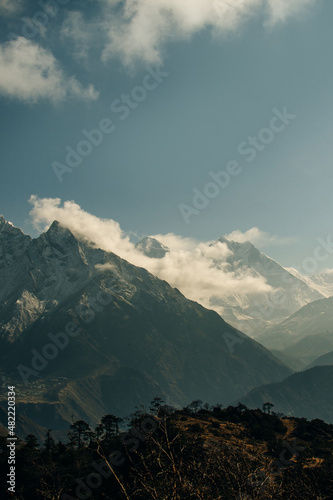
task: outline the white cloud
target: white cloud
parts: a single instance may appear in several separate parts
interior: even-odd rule
[[[265,26],[272,26],[278,23],[284,22],[290,17],[300,16],[305,14],[308,10],[310,8],[315,4],[315,0],[268,0],[267,5],[269,14],[265,22]]]
[[[43,48],[38,44],[28,40],[23,37],[20,37],[15,40],[0,45],[0,93],[7,96],[19,99],[23,101],[35,103],[38,99],[46,99],[56,102],[62,101],[68,97],[73,97],[86,100],[93,100],[97,98],[98,94],[92,85],[85,88],[73,77],[69,77],[65,74],[60,65],[51,52]]]
[[[314,4],[316,0],[180,0],[108,0],[104,0],[105,7],[104,11],[105,25],[108,32],[109,42],[104,50],[103,59],[107,59],[115,56],[120,56],[125,64],[129,65],[138,59],[150,63],[161,63],[164,44],[172,39],[185,40],[204,29],[209,28],[217,35],[228,33],[236,31],[250,18],[258,15],[262,16],[264,25],[270,27],[278,23],[285,22],[288,18],[303,15],[305,10]]]
[[[0,0],[0,14],[6,16],[11,16],[16,14],[21,11],[22,7],[22,0]]]
[[[239,231],[241,230],[236,230],[229,234],[225,236],[228,240],[243,243],[247,241],[251,242],[251,243],[260,247],[264,247],[281,246],[290,244],[295,243],[296,239],[294,238],[283,238],[276,235],[272,236],[256,227],[254,227],[244,232]]]
[[[165,280],[178,289],[187,297],[198,302],[207,307],[213,308],[219,312],[223,312],[222,306],[213,306],[215,297],[222,298],[235,294],[239,296],[264,294],[272,290],[263,278],[251,275],[246,270],[235,273],[228,270],[229,266],[226,259],[231,253],[226,244],[219,242],[200,242],[172,234],[152,236],[171,249],[163,259],[151,259],[139,252],[129,238],[121,229],[118,223],[112,220],[101,219],[84,211],[81,207],[72,201],[66,201],[62,207],[60,198],[40,199],[33,195],[30,200],[33,206],[31,214],[33,221],[38,230],[43,231],[55,220],[67,227],[78,237],[83,238],[101,248],[107,251],[111,251],[135,265],[143,267],[160,278]]]

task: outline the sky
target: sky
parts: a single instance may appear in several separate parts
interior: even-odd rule
[[[131,237],[135,241],[146,235],[164,235],[164,240],[210,242],[227,233],[240,241],[248,238],[260,249],[283,265],[302,269],[305,259],[312,259],[319,241],[330,241],[332,230],[332,167],[333,106],[332,25],[333,3],[328,0],[163,0],[99,0],[93,1],[59,0],[41,1],[0,0],[0,163],[1,167],[0,214],[27,233],[36,236],[54,217],[73,218],[84,225],[89,220],[105,222],[124,238]],[[319,262],[316,270],[333,267],[332,251]]]

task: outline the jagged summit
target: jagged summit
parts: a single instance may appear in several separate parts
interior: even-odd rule
[[[239,251],[247,252],[247,253],[251,251],[253,253],[258,254],[262,253],[249,241],[246,241],[241,243],[236,241],[227,239],[224,235],[218,239],[219,242],[224,243],[227,245],[230,250],[238,252]]]
[[[9,228],[14,228],[12,229],[18,230],[22,232],[19,228],[17,228],[10,222],[5,219],[3,215],[0,215],[0,231],[1,231],[5,230]]]
[[[153,258],[157,258],[161,259],[169,252],[169,248],[164,245],[154,238],[150,237],[145,237],[136,244],[136,248],[141,252],[148,257]]]
[[[13,263],[18,257],[24,253],[31,241],[31,237],[23,233],[21,229],[16,227],[11,223],[6,220],[1,214],[0,217],[0,268]]]
[[[280,264],[257,249],[250,241],[240,242],[229,240],[226,237],[222,236],[218,241],[227,245],[232,254],[228,259],[231,264],[244,265],[251,267],[256,273],[263,275],[272,286],[280,286],[272,282],[270,283],[270,278],[268,275],[279,273],[289,274]]]
[[[262,280],[265,285],[271,288],[257,296],[253,294],[230,295],[229,297],[215,297],[213,305],[223,306],[223,318],[234,326],[256,338],[259,332],[279,323],[308,303],[323,297],[318,290],[304,282],[300,277],[295,276],[273,259],[269,257],[259,250],[250,241],[240,242],[230,240],[223,235],[217,241],[226,245],[230,251],[230,255],[225,258],[228,263],[228,270],[238,276],[247,276]]]
[[[1,233],[3,229],[7,223],[6,219],[1,215],[0,216],[0,231]]]
[[[67,233],[72,234],[70,230],[65,226],[58,221],[59,220],[54,220],[45,234],[57,232],[58,233]]]
[[[59,221],[58,220],[54,220],[51,225],[50,224],[49,230],[60,229],[58,228],[63,227]]]
[[[44,239],[48,242],[57,246],[62,246],[71,245],[75,244],[77,246],[78,240],[68,228],[60,223],[60,222],[56,220],[52,222],[49,228],[46,232],[41,234],[39,238]]]

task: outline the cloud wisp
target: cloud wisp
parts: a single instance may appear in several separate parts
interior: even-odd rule
[[[216,298],[223,298],[234,294],[243,296],[252,294],[256,296],[272,291],[272,289],[261,276],[254,276],[247,270],[238,270],[237,274],[231,270],[227,260],[232,254],[226,243],[218,242],[199,242],[190,238],[185,238],[171,233],[166,235],[158,234],[152,236],[169,248],[169,252],[161,259],[149,258],[139,251],[117,222],[111,219],[102,219],[86,212],[77,204],[72,201],[67,201],[62,205],[60,198],[41,199],[33,195],[29,200],[33,207],[30,213],[35,227],[40,231],[44,231],[55,219],[74,233],[78,237],[92,245],[114,253],[135,265],[146,268],[148,271],[176,287],[187,297],[200,303],[206,307],[214,309],[221,314],[223,313],[222,305],[216,305]]]
[[[18,99],[25,102],[34,103],[41,99],[45,99],[55,103],[63,101],[68,97],[73,97],[87,101],[94,100],[99,96],[92,84],[85,88],[77,81],[75,77],[68,77],[64,72],[60,64],[50,51],[45,49],[38,44],[23,37],[18,37],[17,39],[0,45],[0,93],[9,97]]]
[[[22,0],[0,0],[0,15],[5,16],[13,16],[20,12],[22,8],[22,4],[23,4]]]
[[[229,234],[225,235],[226,239],[237,242],[242,243],[248,241],[255,245],[262,247],[282,246],[292,244],[296,242],[296,238],[283,238],[276,235],[272,236],[256,227],[254,227],[244,232],[239,231],[241,230],[235,230]]]
[[[195,34],[205,29],[211,29],[215,36],[221,36],[238,31],[247,20],[259,15],[263,20],[263,25],[268,28],[285,21],[292,17],[300,17],[315,4],[314,0],[249,0],[195,0],[138,0],[104,0],[104,24],[109,38],[103,53],[104,61],[118,55],[126,65],[131,65],[136,60],[141,60],[147,63],[161,63],[165,44],[172,40],[188,40]]]

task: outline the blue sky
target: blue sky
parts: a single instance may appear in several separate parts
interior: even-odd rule
[[[102,0],[95,2],[53,1],[54,10],[44,11],[45,3],[0,0],[1,28],[0,43],[0,154],[1,162],[0,213],[28,233],[36,235],[30,215],[30,196],[74,201],[85,211],[98,217],[116,220],[123,230],[138,235],[173,233],[203,241],[212,240],[237,230],[243,233],[256,226],[263,232],[254,242],[260,249],[286,266],[300,267],[304,259],[312,256],[319,236],[325,240],[331,235],[332,193],[332,98],[333,78],[332,55],[333,37],[332,24],[333,4],[328,0],[237,0],[233,8],[224,0],[187,1],[146,0],[132,1]],[[100,126],[101,121],[108,130],[79,165],[58,178],[52,166],[56,162],[66,165],[66,147],[76,150],[87,133]],[[230,161],[236,161],[241,170],[215,197],[204,202],[205,208],[197,209],[193,204],[193,197],[211,182],[210,172],[225,171]],[[269,140],[251,163],[237,148],[259,133]],[[284,108],[295,117],[280,131],[267,136],[274,109],[282,112]],[[127,112],[117,112],[121,101],[131,94]],[[186,223],[179,205],[190,207],[193,211]],[[331,257],[319,264],[322,268],[333,267]],[[144,90],[143,81],[151,88]]]

